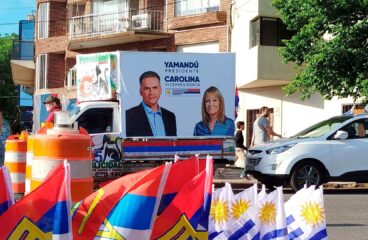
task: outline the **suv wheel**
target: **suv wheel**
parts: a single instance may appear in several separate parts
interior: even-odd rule
[[[324,172],[320,164],[310,161],[306,161],[300,163],[295,166],[291,173],[290,184],[294,191],[297,191],[304,187],[305,183],[308,186],[314,185],[318,186],[322,184],[324,180]]]

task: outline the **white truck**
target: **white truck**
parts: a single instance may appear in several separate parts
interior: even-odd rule
[[[112,52],[82,55],[78,55],[76,68],[77,74],[78,103],[73,110],[72,121],[78,122],[79,126],[85,128],[92,137],[94,158],[93,163],[94,177],[97,183],[118,177],[124,174],[155,166],[166,161],[173,161],[175,156],[184,158],[198,154],[203,157],[209,154],[215,158],[215,164],[224,164],[234,160],[235,145],[233,136],[214,135],[202,136],[193,136],[193,128],[196,122],[201,121],[201,109],[203,94],[208,86],[217,86],[221,91],[226,104],[225,113],[227,117],[234,119],[235,83],[234,54],[203,54],[169,53],[125,52]],[[139,94],[139,76],[142,71],[153,70],[161,76],[162,93],[159,104],[173,110],[176,116],[177,136],[171,137],[139,136],[133,138],[126,136],[125,111],[134,105],[142,101]],[[104,72],[103,78],[98,77]]]

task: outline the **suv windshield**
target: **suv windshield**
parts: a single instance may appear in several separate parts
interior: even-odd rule
[[[293,136],[291,137],[294,138],[308,138],[319,137],[325,134],[338,125],[353,117],[354,116],[337,116],[339,117],[334,117],[323,121],[316,124],[308,128]]]

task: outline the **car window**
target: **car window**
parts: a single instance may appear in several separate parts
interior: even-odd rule
[[[334,117],[318,123],[312,126],[293,136],[291,137],[294,138],[306,138],[319,137],[325,134],[336,127],[338,125],[342,123],[351,118],[353,117],[351,116],[341,116],[337,117]]]
[[[85,129],[86,129],[89,134],[100,133],[112,132],[113,113],[113,109],[111,108],[93,108],[95,109],[90,109],[85,112],[77,119],[79,126],[84,128]]]
[[[359,119],[342,127],[341,130],[346,131],[348,134],[348,139],[364,138],[368,138],[368,119]]]

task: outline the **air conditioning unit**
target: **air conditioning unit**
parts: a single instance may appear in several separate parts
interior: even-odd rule
[[[147,13],[143,14],[135,15],[132,16],[132,28],[135,29],[150,29],[151,27],[151,15]]]

